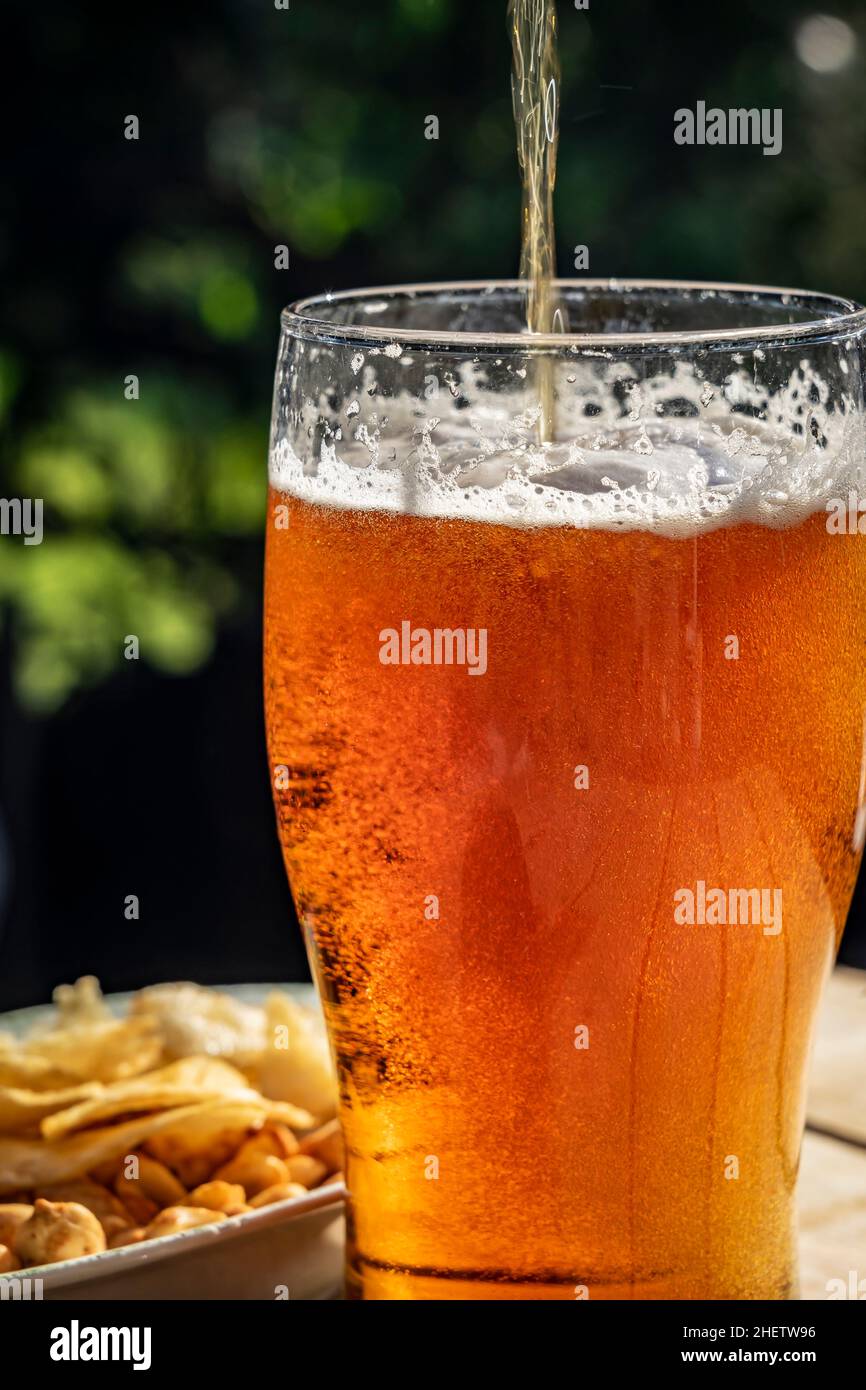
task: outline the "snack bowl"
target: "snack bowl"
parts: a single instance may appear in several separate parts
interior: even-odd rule
[[[336,1182],[298,1197],[215,1223],[90,1256],[37,1267],[0,1277],[0,1286],[18,1281],[22,1296],[50,1300],[156,1301],[163,1300],[321,1300],[339,1297],[342,1277],[345,1187]]]
[[[328,1299],[340,1296],[342,1276],[345,1189],[339,1177],[325,1178],[321,1185],[295,1196],[198,1226],[92,1254],[31,1267],[0,1276],[0,1298],[60,1300],[229,1300]],[[223,987],[222,993],[245,1003],[259,1005],[272,989],[279,989],[308,1011],[319,1007],[313,987],[301,985],[276,986],[250,985]],[[51,1006],[36,1006],[0,1016],[0,1031],[24,1038],[35,1026],[43,1026],[52,1016]],[[121,1017],[129,1007],[132,995],[114,995],[103,1000],[111,1014]]]

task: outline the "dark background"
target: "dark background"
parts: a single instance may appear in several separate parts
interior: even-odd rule
[[[519,194],[509,91],[510,52],[503,0],[292,0],[288,12],[265,0],[87,6],[4,0],[5,51],[21,83],[6,130],[0,242],[0,395],[2,495],[45,497],[48,545],[0,539],[0,1009],[46,999],[55,984],[91,970],[112,990],[180,976],[210,982],[296,978],[307,972],[277,846],[265,757],[260,686],[261,540],[270,395],[280,306],[307,292],[412,279],[511,277],[518,263]],[[590,246],[590,273],[704,278],[800,285],[866,298],[866,7],[831,0],[836,26],[810,24],[816,8],[799,0],[730,1],[722,7],[640,0],[591,0],[588,13],[559,0],[564,95],[557,208],[560,267],[568,274],[576,243]],[[703,98],[709,105],[783,108],[784,150],[774,159],[753,148],[679,148],[673,142],[673,111]],[[842,957],[866,966],[863,890],[854,905]],[[123,660],[125,634],[141,637],[142,660]],[[140,896],[141,920],[124,920],[124,897]],[[123,399],[126,374],[140,376],[140,400]],[[290,269],[274,270],[274,246],[290,247]],[[128,114],[140,118],[140,140],[123,139]],[[440,140],[424,139],[425,117],[439,117]]]

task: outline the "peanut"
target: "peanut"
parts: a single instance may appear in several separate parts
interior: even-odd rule
[[[31,1204],[18,1203],[0,1204],[0,1244],[11,1248],[16,1230],[32,1216],[34,1208]]]
[[[272,1155],[247,1151],[246,1146],[242,1146],[235,1158],[214,1174],[215,1179],[238,1184],[244,1188],[248,1197],[253,1196],[271,1186],[289,1181],[289,1173],[286,1162]]]
[[[298,1154],[286,1160],[290,1181],[299,1183],[308,1189],[317,1186],[327,1174],[327,1168],[324,1163],[308,1154]]]
[[[251,1199],[250,1208],[257,1209],[285,1200],[306,1195],[307,1189],[298,1183],[290,1182],[273,1186],[264,1190]]]
[[[122,1248],[126,1246],[139,1243],[145,1239],[145,1229],[141,1227],[127,1228],[118,1231],[109,1239],[108,1243],[109,1249],[113,1249]]]
[[[229,1209],[246,1208],[246,1195],[243,1186],[220,1180],[213,1180],[194,1189],[181,1205],[207,1209],[228,1214]],[[236,1209],[232,1214],[237,1214]]]
[[[304,1137],[300,1145],[301,1153],[312,1155],[324,1163],[329,1173],[344,1168],[344,1143],[339,1121],[334,1119]]]
[[[14,1240],[14,1252],[24,1267],[53,1263],[101,1252],[106,1249],[106,1239],[103,1229],[96,1217],[89,1209],[75,1202],[52,1202],[38,1197],[35,1203],[33,1215],[18,1227]]]
[[[210,1210],[183,1206],[174,1206],[165,1209],[154,1218],[145,1229],[144,1239],[150,1239],[180,1232],[198,1226],[218,1221],[221,1214]]]

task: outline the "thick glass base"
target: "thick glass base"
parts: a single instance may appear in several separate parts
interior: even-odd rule
[[[799,1296],[797,1275],[785,1276],[771,1287],[749,1289],[715,1286],[705,1272],[691,1278],[681,1275],[631,1281],[602,1278],[592,1282],[525,1280],[495,1272],[490,1274],[390,1268],[364,1261],[356,1256],[348,1260],[346,1272],[346,1297],[350,1300],[379,1301],[398,1300],[423,1301],[664,1301],[711,1300],[715,1301],[796,1300]]]

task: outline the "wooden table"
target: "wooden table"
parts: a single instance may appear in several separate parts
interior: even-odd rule
[[[863,1283],[860,1298],[866,1298],[866,972],[840,966],[830,980],[821,1015],[807,1101],[807,1125],[802,1154],[799,1188],[801,1273],[801,1296],[806,1299],[827,1299],[827,1280],[841,1279],[849,1283],[852,1270]]]

